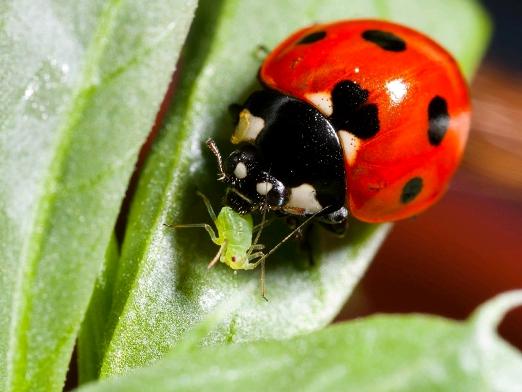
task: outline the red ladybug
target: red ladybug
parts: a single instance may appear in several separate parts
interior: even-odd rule
[[[361,221],[372,222],[394,221],[417,214],[431,205],[443,194],[460,160],[468,135],[470,120],[470,105],[467,86],[457,64],[448,52],[425,35],[394,23],[372,20],[357,20],[314,25],[297,31],[276,47],[266,58],[259,71],[259,78],[264,88],[253,93],[242,107],[231,142],[239,146],[226,160],[221,170],[221,179],[228,185],[227,204],[243,213],[265,207],[286,214],[302,216],[317,214],[321,221],[337,226],[345,223],[349,213]]]

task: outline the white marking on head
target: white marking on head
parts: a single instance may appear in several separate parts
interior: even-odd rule
[[[257,193],[264,196],[268,194],[268,192],[272,189],[273,185],[271,183],[267,182],[261,182],[256,184],[256,189]]]
[[[361,140],[352,134],[344,130],[340,130],[338,133],[344,157],[350,166],[354,164],[359,148],[360,148]]]
[[[289,200],[286,206],[292,208],[303,209],[305,213],[314,213],[320,211],[322,207],[316,198],[316,191],[314,187],[309,184],[305,183],[297,187],[291,188]]]
[[[240,113],[239,117],[239,121],[233,134],[231,138],[231,143],[236,144],[243,142],[250,142],[255,141],[258,135],[265,126],[265,122],[263,118],[252,115],[248,109],[243,109]]]
[[[239,162],[236,166],[233,173],[238,179],[242,179],[248,176],[246,175],[248,174],[246,165],[242,162]]]
[[[360,68],[358,67],[357,66],[354,70],[354,72],[358,74],[360,72]]]
[[[305,94],[306,99],[308,99],[313,105],[317,107],[320,112],[324,115],[328,117],[332,115],[333,111],[333,105],[330,93],[324,92],[320,92],[318,93],[313,93]]]
[[[395,104],[396,104],[400,103],[403,99],[407,92],[407,86],[405,82],[401,79],[396,79],[386,83],[386,87],[388,91],[391,101]]]

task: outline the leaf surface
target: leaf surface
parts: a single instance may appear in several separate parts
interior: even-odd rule
[[[350,322],[337,324],[317,332],[283,341],[268,341],[215,346],[184,352],[176,352],[148,368],[135,370],[124,376],[111,378],[81,389],[82,392],[124,391],[128,392],[145,390],[166,391],[198,391],[202,390],[223,391],[284,391],[288,390],[380,392],[389,391],[517,391],[520,387],[522,364],[522,354],[497,336],[496,327],[506,311],[522,304],[522,290],[501,295],[482,306],[468,322],[457,322],[432,316],[414,315],[375,316]]]
[[[78,337],[77,346],[78,368],[78,375],[79,385],[98,378],[99,368],[105,349],[107,337],[105,335],[106,331],[107,319],[112,303],[112,298],[113,286],[116,276],[119,256],[117,240],[113,235],[106,252],[104,262],[95,284],[95,288],[86,313],[84,317]]]
[[[102,262],[138,151],[153,123],[155,115],[169,82],[181,45],[185,39],[195,6],[195,0],[142,1],[136,0],[81,0],[77,1],[53,0],[6,0],[0,6],[0,67],[2,74],[0,85],[0,255],[0,389],[4,391],[61,390],[76,336]]]
[[[488,24],[481,9],[471,1],[433,0],[422,2],[422,8],[414,1],[402,1],[401,13],[392,9],[393,1],[333,1],[297,0],[280,1],[236,0],[214,1],[202,1],[188,40],[174,103],[142,174],[131,212],[122,253],[109,328],[112,334],[102,366],[102,376],[124,373],[126,369],[145,365],[161,357],[195,327],[219,310],[224,319],[206,338],[205,343],[234,342],[271,338],[282,339],[324,327],[333,319],[361,277],[386,234],[389,227],[354,223],[345,239],[339,240],[317,227],[311,242],[313,261],[293,243],[286,246],[269,259],[266,279],[269,302],[262,300],[258,293],[258,274],[250,272],[235,273],[221,264],[210,271],[205,267],[217,250],[204,231],[173,231],[162,224],[210,222],[203,205],[195,193],[198,188],[210,197],[218,207],[225,189],[216,183],[216,163],[204,144],[207,137],[213,135],[225,156],[230,150],[229,138],[234,125],[227,114],[229,104],[243,101],[253,89],[258,88],[255,78],[260,61],[258,46],[272,47],[294,30],[311,23],[346,18],[391,18],[421,28],[450,48],[469,77],[483,51],[488,31]],[[281,224],[275,224],[266,230],[262,241],[270,248],[289,231]],[[439,13],[426,14],[426,10],[451,8],[453,16],[441,22]]]

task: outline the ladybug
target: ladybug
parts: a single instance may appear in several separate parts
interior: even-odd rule
[[[304,216],[317,215],[317,219],[334,227],[343,227],[349,215],[366,222],[396,221],[420,213],[441,197],[462,156],[470,125],[470,102],[466,82],[456,62],[446,50],[425,35],[401,25],[378,20],[355,20],[312,25],[292,34],[269,53],[260,68],[258,76],[263,88],[252,93],[241,108],[231,142],[238,147],[222,164],[217,147],[210,141],[210,147],[218,158],[222,180],[228,187],[226,203],[238,212],[246,213],[265,208],[285,215]]]

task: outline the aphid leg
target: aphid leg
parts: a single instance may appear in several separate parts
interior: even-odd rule
[[[251,254],[248,259],[249,261],[257,258],[259,259],[255,262],[250,264],[249,265],[248,269],[255,269],[260,263],[261,265],[260,280],[260,289],[262,298],[266,300],[268,303],[268,300],[265,295],[266,292],[265,287],[265,260],[264,253],[262,252],[256,252],[252,254]]]
[[[204,203],[213,222],[215,222],[217,218],[212,206],[208,198],[202,193],[198,191],[196,193],[201,197]]]
[[[268,300],[265,294],[266,294],[265,283],[265,261],[266,260],[262,259],[261,264],[260,281],[260,285],[261,295],[264,300],[268,302]]]
[[[257,266],[257,264],[261,263],[281,246],[291,238],[298,232],[308,223],[314,218],[322,212],[328,208],[328,206],[310,216],[305,220],[296,228],[292,231],[286,236],[276,245],[267,253],[260,258],[254,265]]]
[[[265,245],[263,244],[254,244],[256,245],[252,245],[249,250],[251,251],[256,250],[261,250],[265,248]]]
[[[260,291],[262,298],[266,300],[268,303],[268,299],[266,297],[265,292],[266,294],[265,285],[265,262],[264,253],[262,252],[257,252],[251,255],[250,254],[249,260],[251,260],[257,258],[259,259],[255,262],[250,264],[248,269],[255,269],[260,263],[261,265],[260,280]]]
[[[261,259],[264,255],[264,253],[260,251],[258,252],[256,252],[248,256],[248,260],[249,262],[257,258]],[[260,261],[257,261],[253,263],[249,263],[248,268],[245,269],[255,269],[260,263]]]
[[[250,256],[251,252],[253,251],[259,240],[266,221],[266,218],[267,208],[265,208],[263,209],[262,220],[259,226],[261,226],[258,232],[257,232],[254,240],[251,247],[250,248],[247,253],[247,256]]]
[[[217,243],[218,239],[212,227],[208,224],[202,224],[183,224],[173,225],[165,224],[163,225],[168,227],[175,228],[203,228],[207,231],[211,238],[214,243]]]
[[[207,269],[211,269],[219,260],[224,249],[226,245],[226,241],[219,249],[217,253],[214,257],[209,263],[207,267]]]
[[[269,210],[267,199],[268,195],[268,191],[265,196],[265,199],[263,204],[261,208],[262,208],[262,219],[259,225],[259,229],[256,234],[255,238],[253,242],[253,246],[249,249],[248,254],[249,256],[254,247],[258,242],[260,238],[261,234],[263,230],[267,225],[266,215]]]

